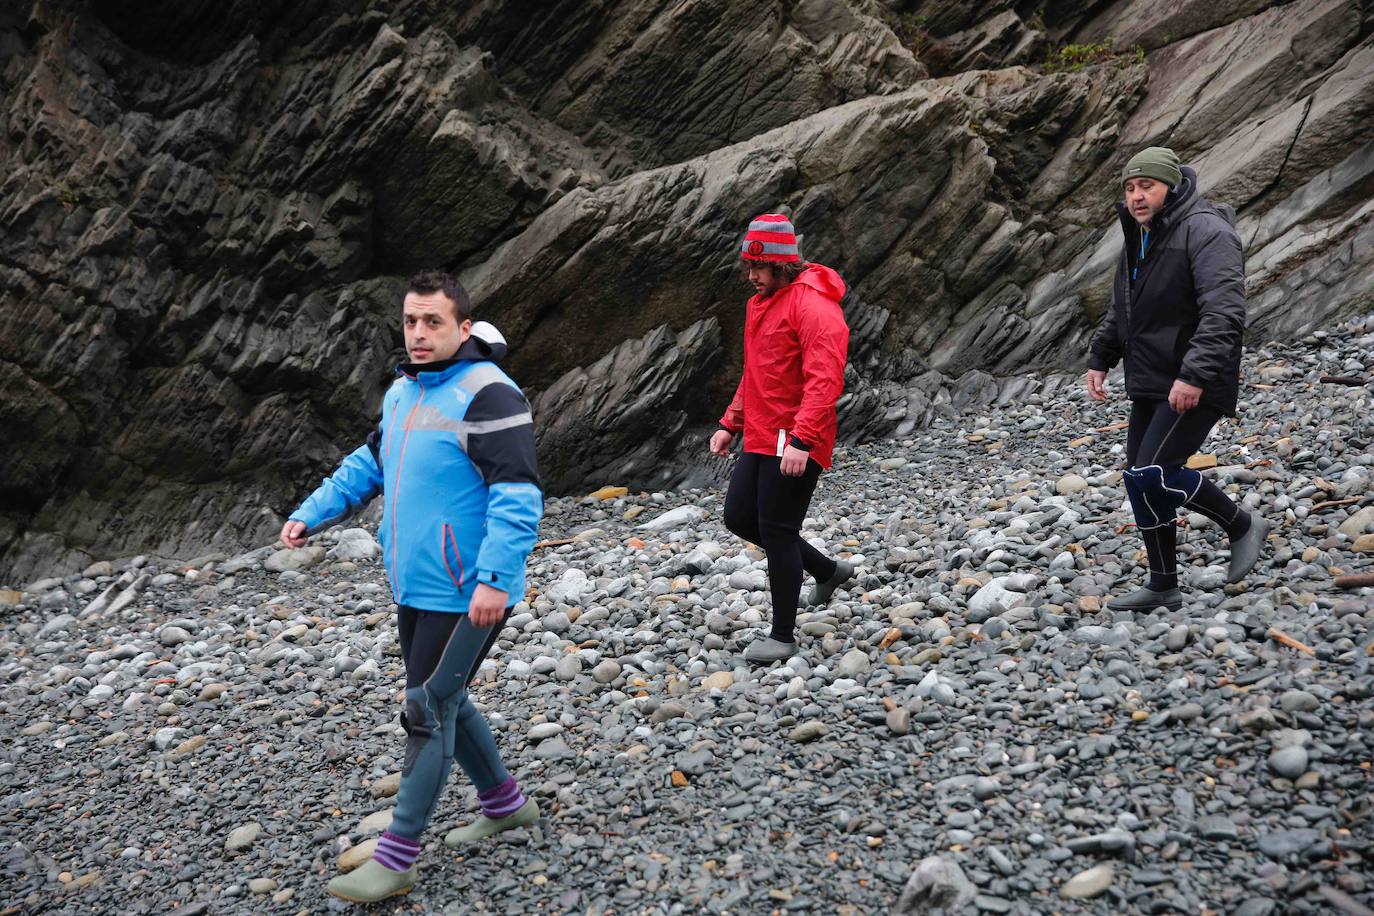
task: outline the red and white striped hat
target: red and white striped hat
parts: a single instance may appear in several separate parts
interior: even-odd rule
[[[758,216],[751,221],[741,247],[741,259],[753,261],[776,262],[797,262],[801,260],[795,231],[789,219],[785,215],[769,213]]]

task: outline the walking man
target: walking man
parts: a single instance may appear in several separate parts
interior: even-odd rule
[[[401,314],[408,357],[384,398],[381,424],[292,515],[280,531],[283,545],[303,546],[307,535],[342,520],[381,492],[385,502],[379,536],[394,598],[406,676],[405,711],[400,719],[408,737],[394,815],[371,860],[328,883],[329,893],[354,902],[372,902],[411,890],[422,834],[429,824],[455,758],[476,788],[483,815],[474,824],[452,831],[445,840],[453,847],[538,820],[537,804],[524,796],[504,766],[487,723],[471,701],[467,688],[524,589],[525,566],[543,510],[529,404],[517,386],[495,363],[506,354],[505,342],[490,324],[473,325],[468,295],[452,276],[430,272],[410,279]]]
[[[1264,518],[1248,513],[1197,471],[1184,466],[1222,416],[1236,413],[1243,334],[1246,324],[1243,252],[1231,206],[1209,202],[1198,195],[1196,173],[1167,148],[1151,147],[1130,158],[1121,175],[1124,202],[1117,205],[1124,234],[1124,249],[1116,271],[1111,308],[1091,343],[1086,385],[1092,399],[1106,400],[1105,373],[1124,357],[1126,390],[1131,402],[1124,483],[1149,559],[1149,578],[1143,587],[1107,602],[1110,609],[1149,611],[1161,606],[1177,611],[1182,605],[1176,558],[1176,514],[1181,507],[1208,516],[1226,531],[1231,547],[1228,582],[1241,581],[1256,563],[1269,528]]]
[[[854,577],[853,565],[827,557],[801,538],[800,530],[821,471],[830,468],[837,427],[836,403],[842,392],[849,334],[839,303],[847,287],[834,269],[802,261],[792,223],[782,214],[763,214],[752,221],[741,245],[742,266],[756,293],[747,302],[743,373],[738,388],[709,445],[714,455],[727,457],[736,436],[743,434],[743,453],[733,469],[724,506],[725,523],[733,533],[762,547],[766,554],[773,607],[771,637],[752,642],[744,655],[752,663],[766,663],[789,658],[795,651],[794,628],[804,569],[817,580],[810,604],[825,604],[834,590]]]

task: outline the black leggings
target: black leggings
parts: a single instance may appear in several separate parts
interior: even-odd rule
[[[406,673],[406,706],[401,722],[407,733],[407,749],[389,833],[418,840],[431,819],[455,758],[479,793],[493,789],[510,778],[485,719],[471,701],[467,688],[504,625],[504,619],[484,629],[473,625],[467,613],[431,612],[402,605],[398,609],[398,629]]]
[[[1235,540],[1249,529],[1249,515],[1213,483],[1185,465],[1189,457],[1199,449],[1223,414],[1213,408],[1200,405],[1179,415],[1164,400],[1133,400],[1127,435],[1127,467],[1123,479],[1150,561],[1150,588],[1162,589],[1177,587],[1176,535],[1175,520],[1179,508],[1186,508],[1213,519]]]
[[[1132,401],[1127,434],[1127,462],[1130,467],[1154,465],[1183,465],[1202,445],[1223,414],[1213,408],[1200,405],[1182,414],[1176,413],[1166,401],[1138,399]]]
[[[806,542],[799,534],[822,468],[810,459],[802,476],[790,477],[780,474],[780,458],[746,452],[741,455],[733,471],[725,499],[724,518],[727,528],[740,537],[760,546],[766,553],[773,606],[772,637],[784,641],[793,641],[796,615],[804,570],[821,582],[835,575],[836,563]]]

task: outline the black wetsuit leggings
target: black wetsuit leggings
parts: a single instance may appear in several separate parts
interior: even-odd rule
[[[760,546],[766,553],[773,607],[771,635],[776,639],[793,642],[796,615],[804,570],[821,582],[834,577],[836,563],[806,542],[799,534],[822,468],[810,459],[802,476],[790,477],[780,474],[781,458],[745,452],[741,455],[734,467],[725,499],[724,518],[727,528],[740,537]]]
[[[1176,533],[1175,520],[1180,507],[1197,512],[1217,522],[1234,540],[1249,529],[1249,515],[1213,483],[1185,465],[1189,457],[1200,448],[1223,414],[1214,408],[1200,405],[1181,414],[1174,411],[1165,400],[1133,399],[1127,435],[1127,466],[1123,481],[1131,501],[1137,525],[1149,555],[1150,587],[1161,590],[1177,586]]]
[[[467,613],[431,612],[402,605],[398,609],[398,629],[406,673],[406,703],[402,723],[407,733],[407,749],[390,832],[409,839],[418,839],[431,819],[455,758],[478,792],[491,790],[509,778],[487,722],[471,701],[467,688],[504,625],[504,619],[488,627],[474,627]]]

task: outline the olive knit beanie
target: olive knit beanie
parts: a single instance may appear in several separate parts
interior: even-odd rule
[[[1121,174],[1121,184],[1133,178],[1146,177],[1161,181],[1171,187],[1177,187],[1182,181],[1179,158],[1172,149],[1161,147],[1149,147],[1136,154],[1127,162]]]

